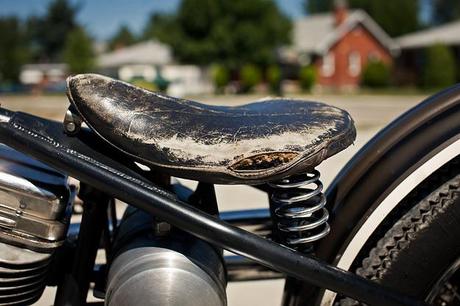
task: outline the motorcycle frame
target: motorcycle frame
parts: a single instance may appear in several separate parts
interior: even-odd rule
[[[301,287],[307,284],[331,290],[371,305],[427,305],[422,301],[418,301],[349,272],[335,267],[319,258],[328,258],[321,251],[329,245],[331,250],[338,249],[343,241],[331,240],[334,236],[345,237],[352,233],[335,224],[336,220],[332,219],[332,231],[335,235],[320,243],[318,257],[303,254],[239,228],[217,217],[203,212],[181,200],[175,195],[153,184],[134,164],[127,163],[127,158],[120,152],[114,152],[113,148],[87,129],[71,137],[65,134],[61,124],[22,113],[15,113],[0,108],[0,141],[8,145],[80,180],[84,184],[107,196],[102,199],[117,198],[217,246],[245,257],[257,263],[284,274],[300,283]],[[460,96],[460,86],[455,86],[432,97],[398,120],[390,131],[407,124],[407,129],[402,130],[398,138],[387,131],[369,146],[349,163],[334,182],[327,194],[332,211],[347,211],[359,221],[372,203],[358,209],[347,207],[340,200],[340,191],[349,188],[341,196],[352,193],[354,186],[369,172],[373,164],[364,162],[378,160],[378,156],[373,156],[370,152],[377,152],[387,144],[403,143],[405,134],[409,135],[413,129],[459,106]],[[97,209],[92,213],[88,211],[81,227],[77,245],[82,249],[89,244],[95,246],[87,227],[94,226],[94,214],[100,213]],[[93,256],[94,246],[90,254],[81,254],[77,261],[90,262]],[[82,299],[76,299],[71,305],[77,305]],[[409,121],[407,116],[421,120]],[[390,139],[379,143],[379,139]],[[350,177],[360,178],[349,181]],[[71,285],[75,286],[75,281],[70,281]],[[66,294],[60,295],[66,300]],[[74,273],[82,273],[74,269]],[[362,167],[359,172],[356,167]],[[80,241],[86,239],[85,243]]]

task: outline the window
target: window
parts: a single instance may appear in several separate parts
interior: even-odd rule
[[[335,58],[333,53],[329,53],[325,56],[323,56],[322,63],[321,72],[324,77],[329,77],[335,74]]]
[[[369,52],[368,57],[368,61],[379,61],[381,60],[379,54],[375,51],[371,51],[373,52]]]
[[[348,69],[349,75],[354,77],[358,76],[361,72],[361,60],[360,55],[358,52],[354,51],[350,53],[348,57]]]

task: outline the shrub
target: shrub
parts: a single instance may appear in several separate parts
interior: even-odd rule
[[[268,68],[266,73],[266,77],[271,91],[276,94],[280,95],[281,93],[281,79],[282,81],[281,69],[277,66],[273,65]]]
[[[158,90],[157,86],[153,83],[142,79],[133,79],[135,80],[131,80],[131,83],[136,86],[152,91],[156,91]]]
[[[426,62],[424,66],[423,75],[422,85],[426,88],[440,88],[449,86],[455,83],[456,77],[456,67],[455,58],[450,48],[444,45],[434,45],[426,50],[425,58]]]
[[[170,82],[162,76],[162,74],[158,71],[157,75],[154,80],[153,83],[156,87],[158,91],[162,92],[166,92],[169,86]]]
[[[216,91],[216,93],[222,93],[225,87],[228,83],[230,79],[230,77],[228,69],[223,66],[219,65],[214,65],[211,69],[211,74],[212,78]]]
[[[260,83],[262,78],[262,75],[260,69],[256,66],[249,64],[248,65],[244,65],[240,71],[240,79],[243,93],[244,92],[248,92],[252,90],[254,86]]]
[[[306,91],[310,91],[314,85],[316,81],[316,72],[314,67],[310,65],[311,66],[305,66],[300,69],[299,75],[299,79],[300,85],[302,90]]]
[[[365,67],[362,76],[362,85],[372,88],[381,88],[389,85],[390,83],[391,71],[390,66],[379,60],[370,60]]]

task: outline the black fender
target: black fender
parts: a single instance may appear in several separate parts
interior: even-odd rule
[[[335,261],[342,245],[347,244],[347,238],[361,223],[380,201],[421,164],[457,139],[460,134],[460,84],[443,91],[428,98],[396,119],[375,136],[349,161],[332,182],[326,193],[330,215],[331,234],[319,242],[317,255],[321,258],[330,262]]]
[[[331,232],[327,237],[317,243],[316,256],[332,264],[337,265],[345,249],[363,224],[389,194],[406,178],[424,163],[460,138],[460,83],[428,98],[396,119],[375,136],[349,161],[332,182],[326,193],[330,215]],[[296,305],[305,305],[305,301],[312,298],[311,286],[305,283],[288,282],[285,291],[285,304]],[[459,155],[460,151],[455,152]]]

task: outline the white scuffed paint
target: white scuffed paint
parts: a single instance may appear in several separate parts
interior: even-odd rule
[[[269,148],[273,151],[290,151],[285,149],[294,146],[299,146],[304,147],[309,144],[317,142],[320,136],[324,134],[324,129],[311,129],[303,133],[301,138],[298,133],[287,132],[277,135],[272,135],[267,137],[261,141],[256,141],[249,139],[234,141],[227,141],[210,145],[198,142],[190,137],[183,138],[175,136],[167,139],[161,139],[156,142],[152,141],[158,146],[160,150],[166,149],[177,156],[186,159],[188,158],[195,159],[197,155],[203,158],[203,162],[212,163],[228,158],[230,156],[239,156],[246,157],[245,154],[251,154]]]

